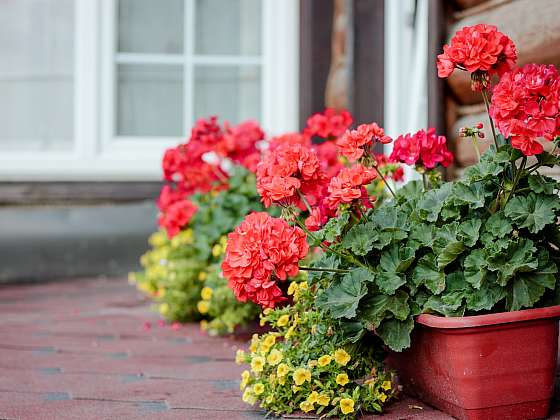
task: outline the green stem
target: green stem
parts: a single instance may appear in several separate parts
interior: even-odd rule
[[[327,272],[336,273],[346,273],[350,272],[350,270],[342,269],[326,268],[312,267],[304,266],[300,266],[299,269],[305,271]]]
[[[475,136],[471,136],[471,140],[476,153],[477,159],[479,163],[481,158],[480,151],[477,144],[476,138]]]
[[[422,173],[422,179],[423,183],[424,191],[428,191],[428,182],[426,173]]]
[[[516,172],[516,173],[511,190],[509,191],[503,204],[503,208],[504,208],[515,191],[518,183],[525,168],[527,162],[527,158],[528,157],[524,156],[521,163],[520,167]]]
[[[495,147],[496,145],[496,150],[498,149],[498,145],[496,132],[493,120],[491,116],[490,115],[490,106],[489,101],[486,90],[484,88],[482,91],[482,95],[485,105],[489,120],[493,136]]]
[[[385,178],[376,165],[373,166],[379,176],[394,198],[396,198],[396,194],[395,193]]]
[[[298,194],[300,198],[303,202],[307,209],[307,210],[311,216],[312,210],[307,200],[303,194],[298,188],[297,190]]]

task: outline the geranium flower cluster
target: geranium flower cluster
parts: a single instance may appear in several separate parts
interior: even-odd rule
[[[328,195],[326,202],[331,209],[336,209],[342,203],[351,203],[355,200],[362,199],[366,207],[370,207],[368,193],[365,187],[373,181],[377,176],[376,172],[372,169],[367,168],[359,164],[357,164],[349,168],[342,169],[339,174],[331,179],[328,188]]]
[[[507,137],[511,137],[511,145],[527,156],[543,153],[543,146],[536,139],[542,137],[548,140],[552,140],[560,134],[560,78],[556,68],[552,65],[528,64],[521,68],[517,68],[503,75],[493,91],[490,113],[500,131]]]
[[[363,124],[359,126],[354,130],[347,130],[336,142],[336,143],[340,150],[341,154],[353,162],[361,158],[367,150],[370,152],[375,142],[385,144],[389,143],[393,140],[389,136],[385,135],[384,129],[380,127],[375,123]]]
[[[449,166],[453,161],[453,154],[448,150],[446,138],[440,135],[436,135],[434,127],[427,130],[420,130],[414,134],[408,134],[399,136],[393,144],[393,150],[389,158],[390,162],[401,162],[410,165],[414,165],[428,169],[434,169],[439,163],[444,167]]]
[[[171,238],[178,234],[184,226],[188,224],[193,216],[196,212],[197,208],[191,201],[187,199],[188,194],[183,190],[171,187],[170,185],[165,185],[162,189],[157,204],[160,211],[158,219],[158,224],[165,229],[169,237]]]
[[[222,268],[224,276],[228,279],[228,283],[238,299],[243,302],[250,300],[264,307],[273,308],[276,304],[285,300],[278,285],[278,280],[286,280],[288,276],[295,276],[298,272],[298,262],[306,256],[308,251],[308,246],[305,233],[299,227],[290,227],[284,219],[274,218],[263,212],[251,213],[229,236]]]
[[[308,136],[318,136],[325,139],[334,139],[340,136],[352,125],[353,121],[352,115],[348,111],[344,110],[338,111],[332,108],[327,108],[321,113],[317,113],[308,118],[307,122],[307,126],[303,132]]]
[[[300,198],[300,194],[306,197],[312,204],[316,202],[325,181],[325,177],[317,153],[310,147],[297,143],[284,143],[267,152],[257,168],[257,189],[262,198],[263,202],[267,208],[273,203],[279,203],[283,205],[295,204],[303,208]]]
[[[496,74],[500,75],[513,68],[517,59],[517,54],[515,46],[511,39],[499,31],[494,25],[479,24],[472,26],[464,27],[455,34],[449,45],[444,45],[442,54],[438,55],[437,60],[438,76],[443,78],[451,75],[456,67],[471,73],[484,72],[489,75]]]

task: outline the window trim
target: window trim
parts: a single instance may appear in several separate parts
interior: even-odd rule
[[[115,0],[75,1],[74,74],[74,135],[73,148],[66,151],[0,151],[0,181],[89,181],[93,180],[130,181],[161,180],[160,160],[165,148],[172,146],[185,139],[170,137],[153,138],[123,137],[114,140],[109,129],[113,125],[114,114],[106,111],[112,108],[113,83],[112,76],[115,60],[111,46],[114,46],[114,12]],[[262,119],[260,123],[268,135],[298,129],[298,118],[299,0],[263,0],[261,90]],[[191,12],[195,0],[186,0],[185,14]],[[186,107],[192,107],[192,96],[184,96]],[[203,59],[213,63],[224,58],[210,56]],[[134,55],[124,54],[124,60],[134,59]],[[255,61],[255,57],[249,57],[247,62]],[[190,132],[190,127],[185,127],[185,133]],[[187,78],[192,78],[192,74],[186,74]]]

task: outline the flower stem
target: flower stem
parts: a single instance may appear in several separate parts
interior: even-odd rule
[[[481,157],[480,152],[480,151],[477,144],[476,138],[475,136],[471,136],[471,138],[472,144],[475,150],[478,162],[480,162]]]
[[[347,273],[351,271],[349,270],[343,269],[327,268],[313,267],[303,266],[299,266],[299,269],[305,271],[327,272],[336,273]]]
[[[498,144],[496,132],[493,120],[491,116],[490,115],[490,105],[489,100],[486,89],[483,89],[481,93],[484,101],[489,120],[493,136],[495,147],[496,145],[496,151],[498,148]]]
[[[297,190],[298,194],[300,198],[304,204],[306,208],[310,215],[311,215],[312,211],[311,207],[308,202],[303,193],[298,189]]]
[[[395,193],[383,175],[376,165],[374,165],[373,168],[374,168],[381,179],[394,198],[396,198],[396,194]]]

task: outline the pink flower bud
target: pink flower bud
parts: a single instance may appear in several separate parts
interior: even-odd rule
[[[475,127],[479,130],[483,128],[483,124],[481,123],[477,123]]]
[[[478,136],[480,139],[484,139],[485,137],[485,136],[484,132],[480,132],[479,131]]]

